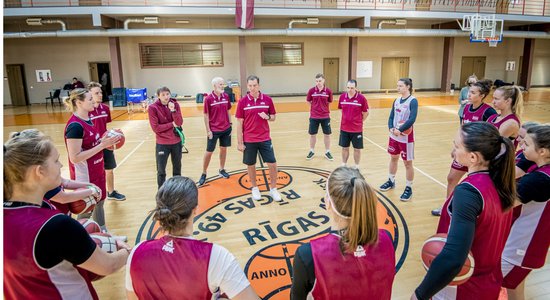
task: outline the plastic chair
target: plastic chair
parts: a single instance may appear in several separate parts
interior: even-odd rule
[[[55,89],[55,90],[52,96],[51,91],[50,92],[50,96],[45,98],[46,100],[46,106],[47,108],[48,100],[50,100],[52,108],[53,108],[54,100],[56,98],[61,106],[61,101],[60,97],[61,89]]]

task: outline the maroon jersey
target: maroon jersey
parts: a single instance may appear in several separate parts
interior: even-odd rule
[[[484,202],[482,211],[477,219],[473,243],[470,249],[473,255],[475,262],[475,267],[472,277],[465,283],[456,287],[456,299],[462,299],[466,300],[477,299],[497,299],[500,292],[503,277],[501,270],[501,256],[510,228],[512,217],[511,212],[503,212],[499,195],[487,171],[468,175],[462,182],[470,185],[478,190]],[[437,231],[437,233],[448,233],[452,217],[452,212],[449,212],[449,207],[452,203],[454,193],[452,193],[446,201],[443,207]]]
[[[275,108],[272,99],[267,95],[260,93],[258,98],[254,99],[248,92],[239,102],[237,107],[236,118],[240,119],[244,119],[243,124],[243,136],[244,142],[251,143],[262,142],[270,140],[270,130],[268,120],[261,118],[258,114],[262,112],[266,114],[272,115],[276,114]]]
[[[107,131],[107,123],[108,123],[112,122],[111,117],[109,106],[106,105],[102,103],[100,103],[98,107],[94,108],[94,111],[90,112],[89,115],[90,118],[93,122],[98,131],[101,136]]]
[[[512,227],[502,257],[503,259],[512,264],[526,268],[533,269],[540,268],[545,265],[546,255],[550,246],[550,208],[549,201],[541,202],[530,201],[530,202],[514,207],[514,218]],[[533,171],[542,173],[546,176],[550,177],[550,165],[545,165]]]
[[[506,121],[511,119],[516,121],[519,128],[521,125],[521,123],[518,117],[514,114],[510,114],[506,116],[499,121],[495,120],[500,116],[495,114],[496,115],[491,115],[487,120],[487,122],[493,125],[498,129],[500,129],[500,126]],[[514,149],[517,148],[518,143],[517,136],[513,137],[509,137],[513,143],[514,147]]]
[[[492,108],[491,106],[485,103],[482,103],[475,111],[472,107],[472,104],[467,104],[465,107],[463,114],[463,123],[475,122],[480,121],[484,121],[483,117],[486,110]]]
[[[333,96],[332,92],[329,88],[325,87],[320,91],[316,86],[309,90],[306,98],[307,102],[311,102],[310,114],[310,118],[315,119],[323,119],[330,118],[330,104],[333,100]]]
[[[362,132],[363,126],[363,112],[367,112],[369,108],[367,100],[363,95],[358,92],[350,99],[348,93],[344,93],[340,96],[339,101],[338,108],[342,110],[341,125],[340,129],[343,131],[353,133],[358,133]]]
[[[157,240],[152,240],[141,243],[134,251],[130,264],[130,274],[134,291],[139,299],[211,299],[212,295],[208,285],[208,267],[213,244],[191,239],[173,237],[166,235]]]
[[[211,132],[222,132],[226,130],[231,126],[228,113],[232,106],[229,97],[226,93],[222,93],[219,97],[212,91],[204,100],[204,104],[203,113],[208,114],[209,120],[209,124]]]
[[[103,151],[98,151],[96,154],[84,161],[74,164],[69,160],[69,164],[70,178],[73,180],[92,183],[98,186],[102,190],[101,200],[106,199],[106,182],[103,155]],[[83,129],[83,135],[81,149],[83,151],[91,149],[99,144],[101,135],[96,127],[89,124],[80,118],[73,114],[70,119],[69,119],[65,128],[65,133],[67,132],[67,128],[70,124],[75,122],[80,124]],[[65,143],[67,143],[67,138],[65,135]]]
[[[44,224],[60,212],[54,209],[42,208],[33,204],[11,207],[4,202],[4,298],[8,299],[99,299],[90,281],[83,277],[80,270],[68,261],[64,260],[59,264],[48,269],[45,269],[38,265],[35,259],[35,243],[38,235]]]
[[[350,253],[342,255],[339,244],[340,237],[333,233],[311,241],[311,248],[314,265],[316,281],[311,292],[313,299],[390,299],[395,272],[395,253],[391,239],[384,230],[379,229],[379,239],[375,245],[365,246],[358,256]]]

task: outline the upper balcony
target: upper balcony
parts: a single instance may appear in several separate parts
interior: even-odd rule
[[[401,11],[444,12],[521,15],[528,16],[550,16],[550,0],[429,0],[255,0],[255,7],[263,9],[322,9],[345,10],[370,10]],[[235,8],[235,0],[4,0],[4,8],[60,7],[105,6],[118,6],[135,7],[144,6],[167,7],[222,8]]]

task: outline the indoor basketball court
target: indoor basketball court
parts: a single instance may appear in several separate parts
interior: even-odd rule
[[[199,186],[199,201],[193,236],[197,239],[218,244],[228,249],[237,259],[256,293],[263,299],[290,299],[294,254],[299,246],[331,231],[325,200],[327,178],[333,170],[341,165],[341,148],[337,143],[342,114],[338,107],[338,96],[344,91],[347,79],[358,78],[357,87],[368,100],[369,116],[363,124],[363,148],[359,170],[376,192],[378,226],[390,234],[395,251],[396,274],[391,299],[409,299],[426,274],[421,257],[423,243],[436,232],[439,219],[430,212],[444,203],[454,137],[460,125],[457,99],[465,80],[472,74],[485,78],[527,83],[521,120],[548,123],[550,119],[549,42],[550,20],[546,5],[536,23],[525,23],[525,5],[520,19],[510,17],[518,8],[489,14],[478,8],[454,6],[443,21],[420,17],[410,23],[416,28],[403,31],[410,20],[373,17],[373,29],[367,28],[371,17],[357,16],[347,17],[336,10],[343,2],[347,10],[362,9],[371,4],[364,1],[304,1],[300,4],[277,1],[275,9],[319,8],[335,10],[330,26],[337,22],[342,35],[293,27],[317,25],[328,26],[329,22],[315,18],[277,20],[272,16],[260,20],[257,35],[230,32],[234,16],[217,24],[228,31],[221,34],[209,25],[203,28],[205,36],[192,32],[201,26],[164,31],[167,22],[157,26],[159,37],[149,32],[142,36],[117,28],[122,25],[122,17],[110,16],[113,28],[102,24],[101,33],[85,32],[75,38],[65,31],[56,33],[60,45],[49,42],[34,33],[14,32],[18,21],[25,21],[27,27],[62,23],[36,18],[16,20],[17,10],[8,21],[9,32],[4,34],[9,77],[5,77],[11,100],[4,102],[3,125],[4,142],[11,132],[35,128],[50,136],[59,151],[63,178],[69,178],[67,149],[64,140],[65,124],[71,115],[61,104],[63,90],[42,83],[58,76],[31,55],[38,45],[44,46],[42,52],[57,55],[56,50],[75,46],[75,51],[59,52],[78,61],[81,52],[87,63],[78,68],[90,71],[89,81],[99,81],[102,72],[114,72],[108,87],[123,86],[122,72],[128,85],[149,87],[149,95],[126,107],[112,106],[119,99],[112,93],[110,128],[121,129],[125,137],[124,147],[115,150],[117,163],[115,181],[116,190],[126,195],[126,201],[105,200],[105,218],[111,233],[127,236],[130,247],[166,234],[153,218],[157,181],[154,134],[149,123],[147,109],[156,88],[166,85],[181,106],[186,151],[182,160],[182,175],[198,183],[207,144],[201,96],[211,88],[210,79],[223,75],[228,82],[241,82],[239,93],[246,94],[245,76],[255,73],[261,78],[260,89],[272,97],[277,113],[276,121],[268,123],[278,168],[277,187],[283,201],[277,202],[269,194],[269,167],[259,158],[257,164],[256,182],[262,194],[261,200],[252,200],[250,179],[237,146],[236,134],[231,135],[232,147],[228,148],[225,170],[231,175],[227,179],[218,175],[218,149],[214,152],[205,184]],[[401,77],[412,77],[419,106],[414,129],[414,196],[410,202],[399,201],[405,185],[405,168],[400,158],[395,188],[385,192],[378,190],[388,176],[388,117],[397,94],[394,83]],[[322,134],[317,135],[316,155],[308,161],[310,108],[304,95],[315,83],[316,73],[330,74],[326,86],[334,86],[334,100],[330,105],[332,162],[324,157]],[[151,65],[155,54],[147,55],[161,44],[173,46],[182,40],[194,45],[207,41],[201,47],[220,52],[220,61],[203,62],[202,69],[179,65]],[[550,299],[550,265],[546,266],[533,271],[526,281],[526,299]],[[124,269],[93,283],[101,299],[126,299]],[[290,44],[298,67],[264,62],[274,48],[286,48]],[[369,1],[379,5],[367,9],[430,10],[419,2],[413,5]],[[29,84],[18,93],[12,76],[19,67]],[[159,24],[157,17],[125,20],[124,30],[133,22],[145,26]],[[37,83],[26,78],[21,61],[36,69]],[[287,27],[284,34],[268,32],[276,21]],[[171,12],[163,12],[179,25],[196,22],[174,17]],[[394,50],[391,45],[410,44],[410,49]],[[37,91],[49,94],[45,106]],[[94,27],[105,20],[93,14]],[[230,111],[234,126],[237,102]],[[491,105],[494,88],[484,101]],[[305,59],[305,54],[316,59],[315,65]],[[165,173],[171,178],[172,171],[169,163]],[[523,50],[515,40],[525,39]],[[263,60],[260,66],[253,65],[252,60]],[[202,18],[203,11],[191,10]],[[427,28],[440,31],[433,35]],[[189,94],[198,90],[197,98]],[[392,27],[384,32],[385,23]]]

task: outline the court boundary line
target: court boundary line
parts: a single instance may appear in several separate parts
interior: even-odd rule
[[[423,175],[435,182],[441,186],[445,189],[448,187],[427,173],[423,171],[417,167],[413,166],[413,168]],[[363,138],[365,139],[380,149],[385,152],[387,152],[386,149],[376,143],[370,139],[365,137]]]
[[[121,167],[130,157],[132,155],[144,144],[147,139],[143,139],[138,145],[134,147],[131,152],[126,155],[121,162],[117,164],[117,168]]]

